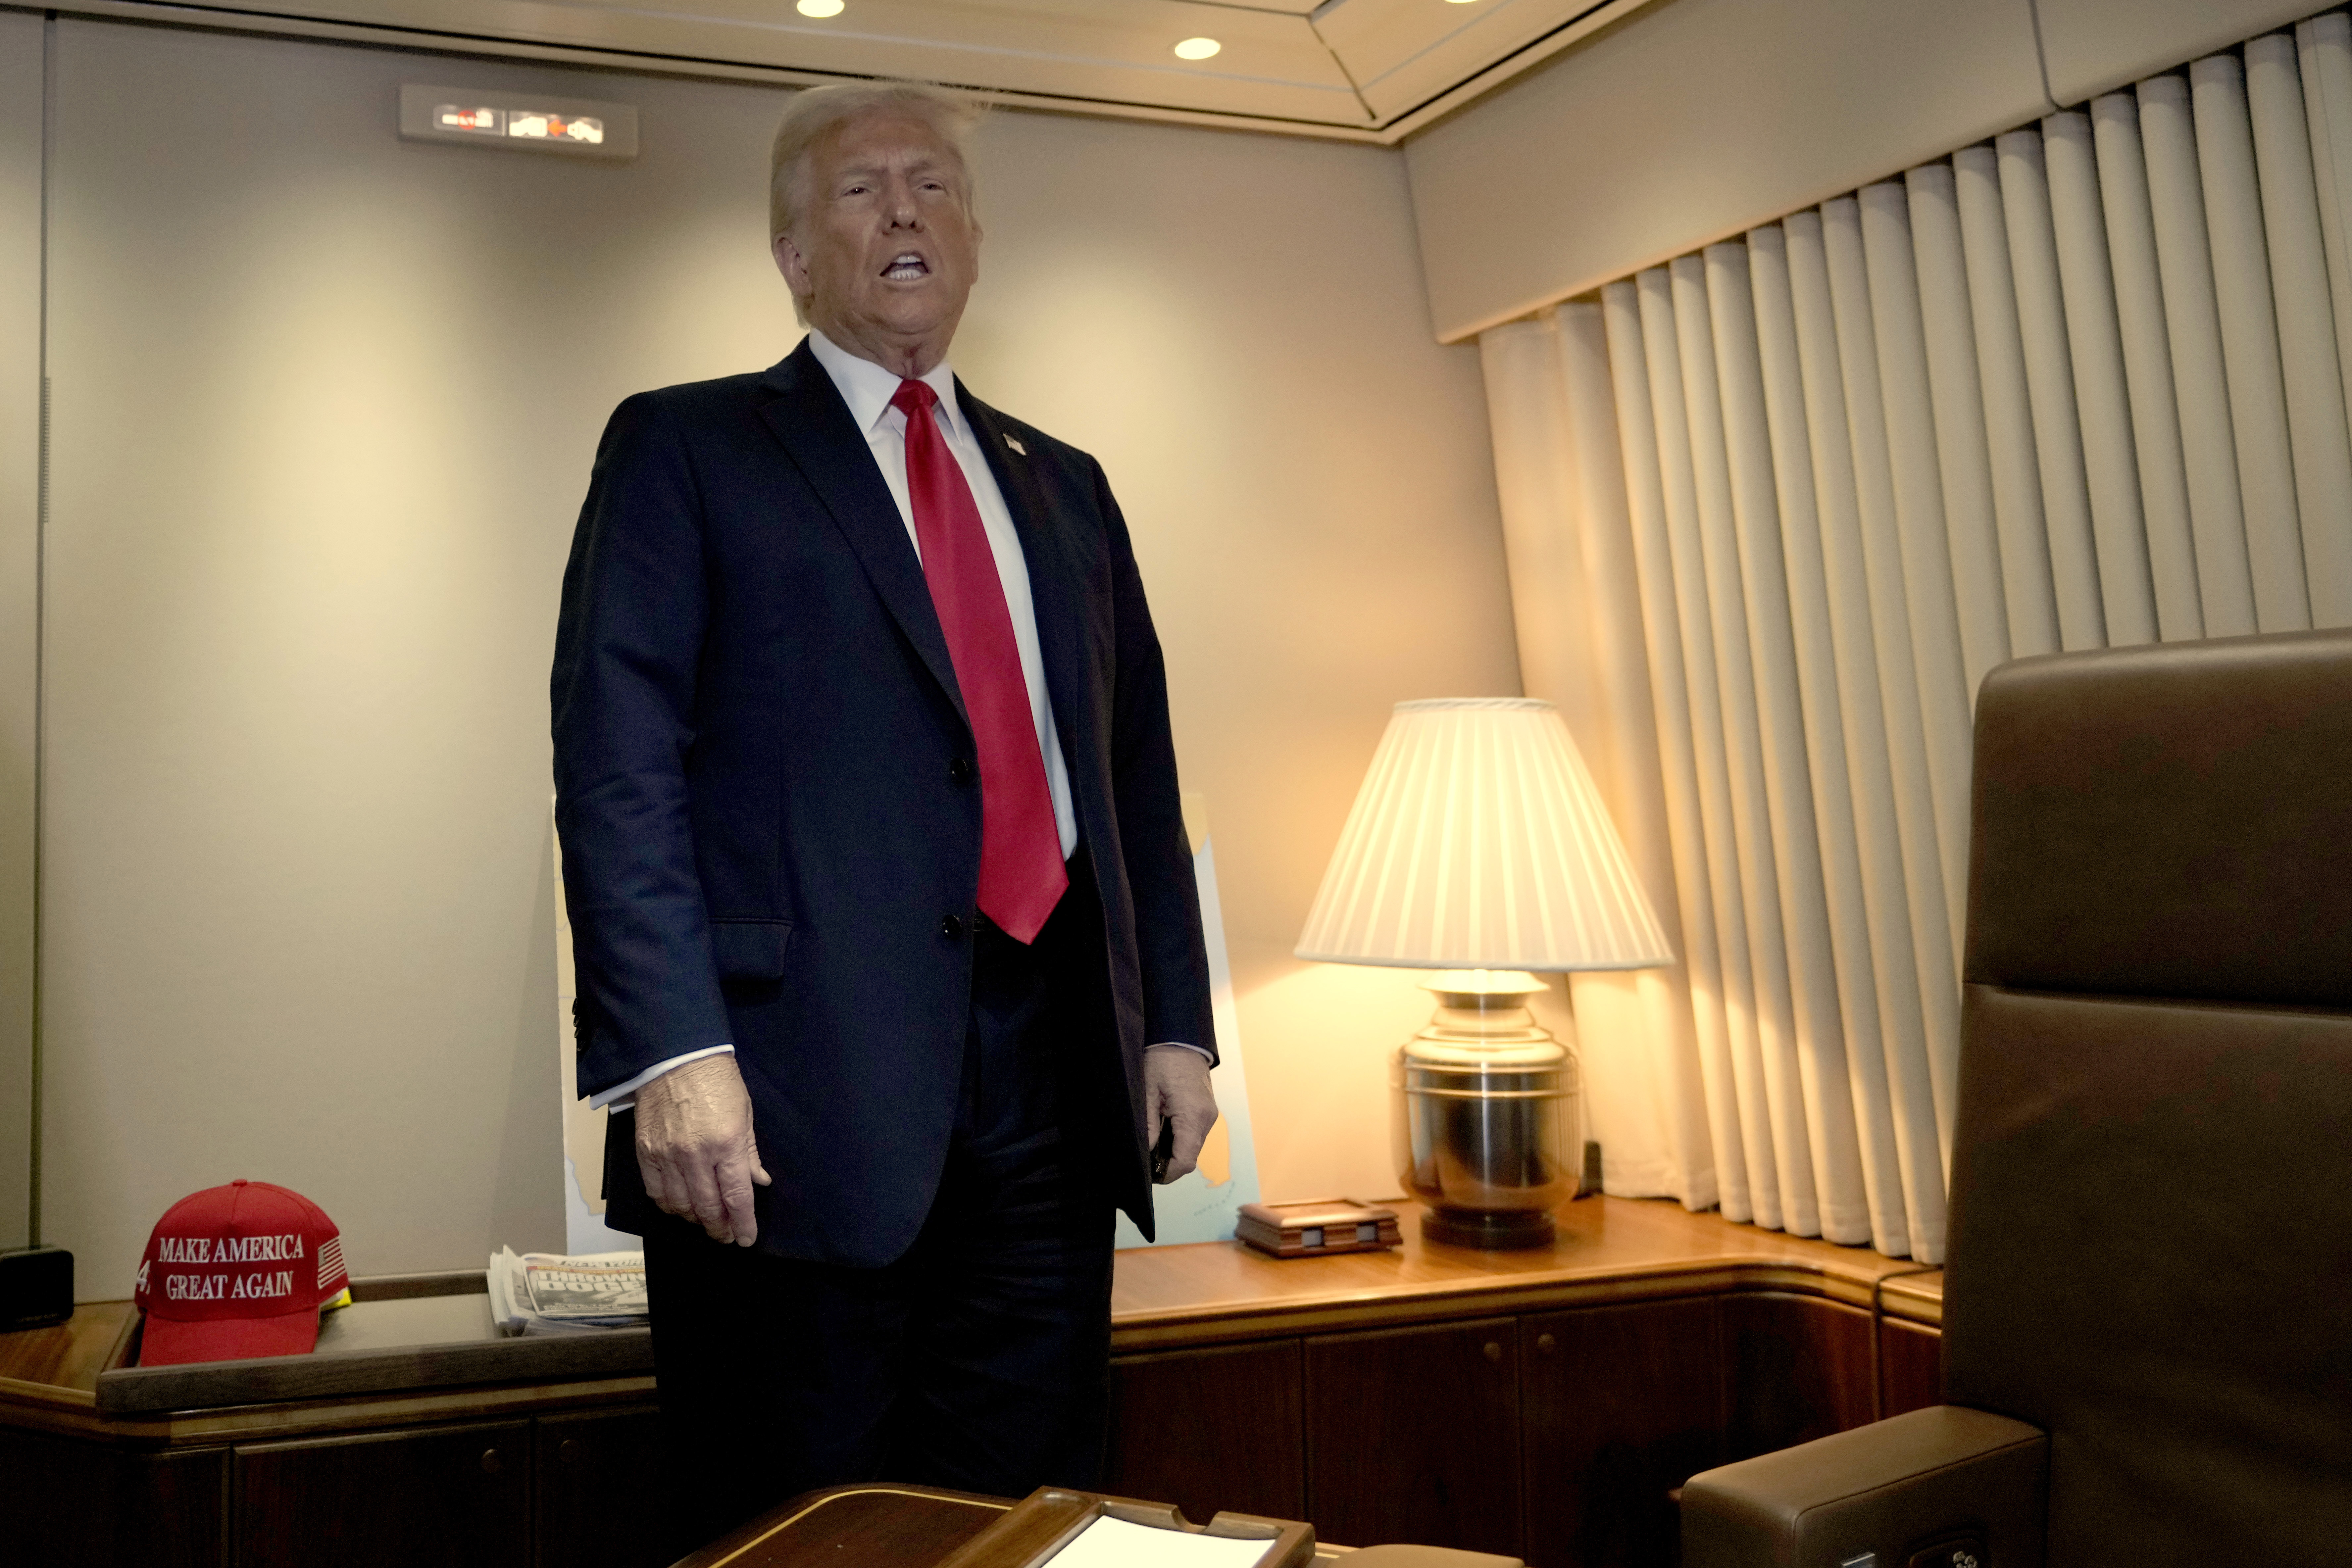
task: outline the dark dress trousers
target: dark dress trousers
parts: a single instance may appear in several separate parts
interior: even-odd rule
[[[799,1449],[823,1424],[879,1419],[897,1375],[835,1355],[847,1338],[933,1300],[970,1225],[1011,1224],[988,1248],[1007,1257],[1099,1253],[1055,1285],[1081,1321],[1057,1351],[1006,1344],[1007,1365],[974,1372],[982,1406],[1012,1398],[1020,1358],[1099,1356],[1106,1345],[1109,1206],[1152,1231],[1141,1056],[1153,1041],[1213,1046],[1196,893],[1181,811],[1162,663],[1124,522],[1094,459],[956,391],[1017,528],[1078,831],[1070,889],[1033,951],[997,932],[975,910],[982,817],[972,735],[918,556],[864,434],[806,342],[768,371],[640,393],[619,405],[604,435],[564,580],[551,691],[558,817],[578,977],[578,1088],[593,1094],[684,1052],[731,1041],[772,1186],[757,1191],[760,1263],[655,1210],[644,1193],[625,1115],[611,1129],[604,1177],[613,1223],[648,1237],[664,1407],[689,1399],[697,1420],[727,1400],[728,1359],[763,1334],[761,1384],[811,1403]],[[688,1341],[663,1318],[690,1298],[700,1318],[756,1295],[767,1302]],[[834,1467],[838,1476],[893,1462],[878,1437]],[[825,1376],[874,1385],[866,1414]],[[1101,1239],[1071,1249],[1090,1202]],[[945,1330],[983,1364],[985,1334]]]
[[[971,1014],[959,1107],[940,1188],[923,1228],[907,1253],[878,1270],[796,1260],[714,1242],[691,1224],[662,1215],[646,1230],[656,1369],[673,1477],[668,1509],[681,1554],[797,1494],[826,1484],[886,1479],[1018,1498],[1042,1485],[1098,1487],[1108,1419],[1108,1360],[1113,1251],[1111,1209],[1082,1134],[1083,1110],[1069,1061],[1102,1038],[1079,1017],[1099,1003],[1099,917],[1087,880],[1077,876],[1034,943],[1025,946],[984,923],[976,943]]]

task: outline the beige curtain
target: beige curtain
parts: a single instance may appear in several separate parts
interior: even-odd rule
[[[1567,713],[1680,956],[1675,969],[1574,981],[1578,1020],[1608,1191],[1676,1198],[1760,1225],[1940,1261],[1957,1065],[1973,692],[1987,671],[2012,656],[2352,622],[2352,20],[2332,12],[1647,271],[1482,338],[1526,685]]]

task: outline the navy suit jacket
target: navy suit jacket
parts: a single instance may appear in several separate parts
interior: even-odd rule
[[[786,1257],[877,1267],[906,1250],[931,1206],[956,1111],[967,1027],[982,821],[971,733],[918,557],[867,443],[806,342],[768,371],[638,393],[618,406],[603,437],[564,579],[551,694],[558,821],[578,977],[578,1088],[593,1094],[681,1052],[733,1041],[772,1186],[759,1193],[760,1247]],[[1180,804],[1161,657],[1122,517],[1094,459],[980,402],[958,384],[961,405],[992,464],[1025,553],[1050,696],[1103,921],[1099,1068],[1112,1200],[1151,1232],[1148,1152],[1141,1129],[1144,1046],[1170,1040],[1213,1047],[1197,895]],[[606,1188],[619,1223],[648,1216],[632,1151],[616,1136]]]

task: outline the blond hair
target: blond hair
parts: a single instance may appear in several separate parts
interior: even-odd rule
[[[797,93],[785,110],[772,141],[770,183],[771,238],[791,232],[807,207],[808,159],[816,146],[831,131],[867,114],[887,113],[919,120],[930,127],[955,155],[960,172],[961,195],[968,211],[973,196],[968,141],[986,110],[982,101],[936,87],[913,81],[822,85]]]

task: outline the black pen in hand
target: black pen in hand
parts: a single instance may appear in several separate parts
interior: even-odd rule
[[[1163,1115],[1158,1139],[1151,1152],[1150,1176],[1153,1184],[1163,1185],[1169,1180],[1168,1172],[1172,1160],[1174,1135],[1172,1120]]]

